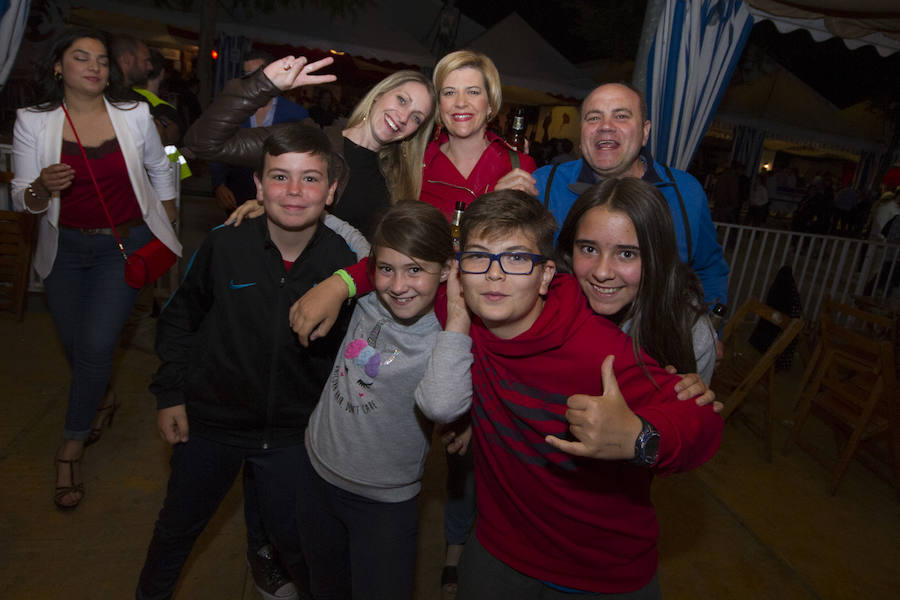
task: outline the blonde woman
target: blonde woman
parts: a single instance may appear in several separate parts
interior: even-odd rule
[[[340,132],[344,157],[350,169],[350,177],[332,213],[354,226],[368,238],[381,215],[397,200],[418,197],[422,179],[421,163],[434,120],[435,96],[431,82],[422,74],[412,71],[400,71],[387,77],[373,87],[353,110],[346,127]],[[333,59],[328,58],[309,64],[301,57],[287,56],[246,77],[230,82],[188,132],[185,141],[188,151],[201,158],[249,166],[257,164],[262,144],[272,128],[240,129],[240,123],[272,97],[297,86],[302,77],[331,63]],[[249,205],[235,212],[237,216],[253,216],[262,209],[245,202]],[[319,82],[335,81],[335,75],[321,75]]]
[[[423,181],[420,199],[439,208],[449,219],[457,202],[461,201],[467,206],[479,196],[492,190],[514,187],[514,181],[502,179],[514,168],[520,168],[530,173],[536,169],[535,161],[527,154],[510,149],[502,139],[487,129],[487,125],[498,112],[502,103],[500,76],[494,63],[486,55],[470,50],[459,50],[444,56],[435,67],[433,82],[438,95],[438,123],[442,130],[438,138],[430,143],[425,151]]]

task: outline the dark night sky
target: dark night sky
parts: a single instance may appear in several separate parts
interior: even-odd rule
[[[636,53],[642,26],[646,0],[623,1],[619,0],[559,0],[552,2],[545,0],[458,0],[457,4],[464,14],[488,28],[515,10],[550,43],[573,62],[602,58],[618,60],[632,60]],[[820,43],[813,41],[808,32],[802,30],[780,35],[771,22],[764,21],[754,26],[749,43],[761,46],[773,58],[840,108],[845,107],[880,93],[900,97],[900,52],[883,59],[870,45],[851,51],[837,37]]]

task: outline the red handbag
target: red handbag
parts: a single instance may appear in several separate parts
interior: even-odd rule
[[[85,151],[66,107],[62,104],[64,112],[78,144],[94,186],[119,248],[125,261],[125,279],[127,284],[133,288],[139,289],[154,282],[176,263],[178,256],[156,237],[144,246],[134,252],[130,256],[126,254],[123,243],[119,237],[91,167]]]
[[[125,272],[126,283],[133,288],[139,289],[154,282],[158,279],[176,263],[178,256],[156,237],[131,255],[126,257]]]

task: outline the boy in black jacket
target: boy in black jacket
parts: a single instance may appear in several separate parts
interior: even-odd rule
[[[266,211],[266,219],[252,219],[235,228],[222,226],[211,233],[193,258],[183,282],[159,317],[156,349],[162,361],[149,389],[157,396],[159,433],[174,446],[166,500],[158,518],[138,586],[137,599],[170,598],[193,544],[234,482],[245,460],[254,469],[264,526],[285,564],[300,578],[305,568],[296,527],[296,464],[302,454],[303,433],[328,375],[343,334],[339,329],[309,348],[303,348],[288,324],[289,307],[314,285],[357,259],[343,239],[319,222],[326,206],[332,203],[337,183],[337,160],[325,135],[317,128],[298,126],[275,131],[265,143],[263,160],[254,178]]]

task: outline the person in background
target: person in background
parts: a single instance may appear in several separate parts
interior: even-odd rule
[[[184,127],[176,111],[172,112],[171,107],[157,98],[158,102],[154,103],[150,98],[133,88],[145,89],[148,78],[154,69],[149,48],[144,42],[128,35],[117,35],[112,40],[110,46],[111,54],[124,76],[126,85],[132,89],[132,98],[148,103],[162,143],[167,146],[171,145],[175,146],[179,144],[184,131]]]
[[[123,76],[125,85],[131,87],[145,82],[153,69],[149,48],[146,43],[129,35],[117,35],[111,40],[110,51]]]
[[[219,162],[210,162],[211,180],[215,199],[219,206],[228,214],[245,202],[256,198],[256,189],[253,179],[253,170],[249,167],[232,165]],[[273,96],[266,103],[256,109],[239,127],[245,128],[266,127],[282,123],[301,122],[309,117],[308,110],[282,96]],[[249,53],[242,64],[243,75],[247,76],[261,69],[273,61],[273,57],[264,51],[254,50]]]
[[[115,395],[109,387],[116,344],[139,291],[126,284],[123,260],[110,221],[129,255],[156,237],[178,256],[182,251],[171,223],[175,218],[173,178],[146,103],[129,101],[118,66],[111,60],[106,34],[95,30],[74,29],[64,32],[52,46],[49,56],[39,65],[36,77],[42,93],[37,105],[18,110],[14,129],[12,194],[15,209],[40,215],[39,233],[33,261],[34,270],[43,279],[50,311],[72,372],[62,444],[55,454],[56,484],[53,501],[60,510],[74,510],[85,496],[81,466],[84,447],[99,440],[105,426],[111,426],[117,407]],[[95,173],[109,216],[98,199],[89,169]]]
[[[767,175],[765,171],[761,171],[757,175],[750,192],[749,198],[748,221],[749,225],[758,227],[765,225],[768,217],[770,200],[768,192],[767,179]]]
[[[575,159],[572,153],[573,149],[573,145],[572,141],[566,138],[560,138],[556,140],[555,148],[557,152],[550,162],[553,165],[559,164],[571,161]]]
[[[167,73],[163,56],[159,51],[152,49],[150,53],[150,59],[153,67],[145,82],[139,83],[131,88],[150,103],[152,114],[162,137],[168,131],[172,132],[170,138],[174,138],[177,129],[177,142],[167,144],[164,148],[168,157],[171,161],[179,164],[180,175],[181,181],[192,175],[191,171],[186,161],[177,148],[178,144],[185,129],[183,121],[175,106],[160,98],[161,84]]]
[[[310,118],[318,124],[323,129],[332,125],[332,124],[338,116],[334,109],[334,101],[332,91],[326,88],[318,90],[316,100],[316,104],[309,108],[309,112]]]
[[[893,194],[889,191],[883,194],[872,210],[870,225],[869,239],[881,242],[900,242],[900,191],[895,190]],[[884,259],[879,275],[870,279],[864,290],[865,295],[871,295],[879,288],[884,288],[884,297],[890,297],[894,288],[900,285],[900,251],[895,248],[885,250]]]
[[[737,223],[741,205],[741,175],[738,163],[734,162],[726,168],[718,176],[711,199],[712,205],[713,219],[718,222]]]
[[[834,214],[833,212],[832,234],[852,235],[855,231],[853,226],[855,222],[854,213],[858,203],[858,191],[848,183],[835,194],[833,202]]]

